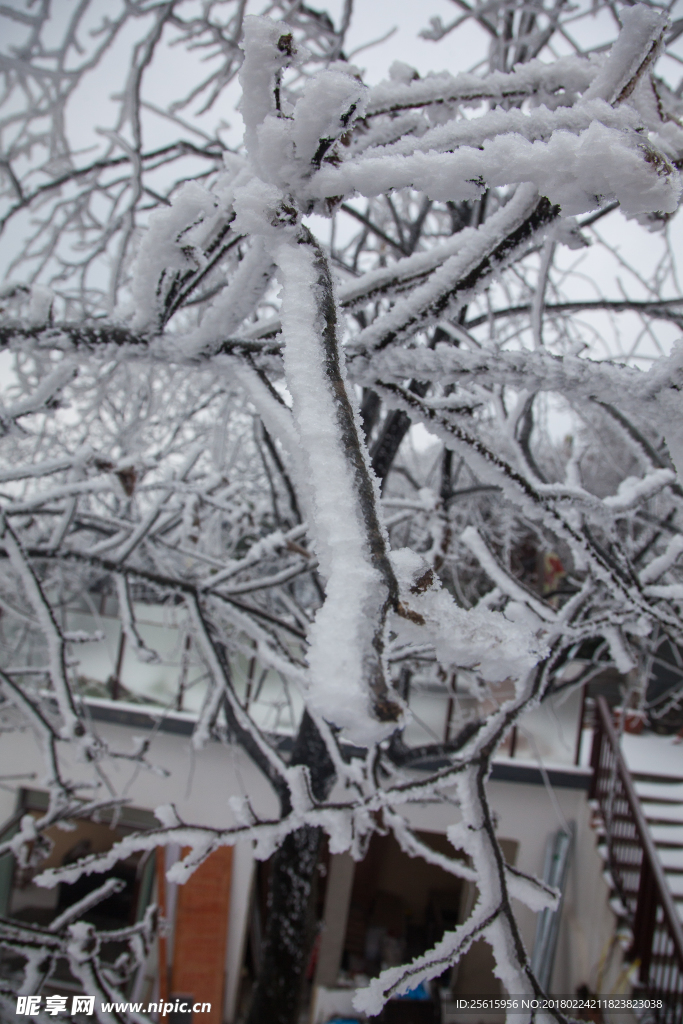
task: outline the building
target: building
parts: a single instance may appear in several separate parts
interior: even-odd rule
[[[543,919],[519,904],[518,918],[526,946],[551,993],[628,993],[639,978],[627,955],[633,948],[640,880],[637,842],[630,837],[619,848],[605,832],[605,797],[595,789],[591,752],[595,724],[586,713],[586,692],[572,689],[526,716],[496,757],[488,786],[501,846],[508,862],[557,884],[564,891],[560,911]],[[253,805],[264,813],[275,809],[273,793],[240,747],[215,741],[196,751],[190,742],[200,703],[201,667],[189,657],[182,629],[163,619],[168,613],[148,606],[140,617],[148,640],[167,653],[160,666],[143,666],[126,656],[115,618],[104,616],[115,676],[85,650],[81,664],[88,669],[90,695],[82,698],[95,731],[111,750],[126,754],[145,745],[149,771],[136,760],[117,759],[106,780],[113,793],[129,800],[124,809],[96,821],[80,820],[71,832],[55,827],[48,833],[54,845],[44,867],[67,864],[88,852],[102,852],[130,830],[155,826],[154,809],[173,802],[181,821],[219,828],[231,824],[230,797],[248,792]],[[89,918],[102,929],[115,929],[140,918],[151,901],[159,903],[166,926],[130,990],[129,999],[146,1003],[189,995],[212,1004],[211,1012],[196,1018],[214,1024],[236,1024],[244,1007],[259,955],[269,865],[256,862],[249,843],[214,852],[183,887],[166,881],[165,872],[183,851],[171,847],[130,858],[109,873],[120,880],[119,890],[91,911]],[[466,915],[476,895],[473,887],[435,866],[408,858],[391,836],[376,836],[364,861],[356,865],[348,855],[322,855],[320,867],[318,940],[310,968],[310,1024],[323,1024],[335,1013],[348,1015],[352,988],[381,964],[401,963],[422,950]],[[683,908],[683,748],[670,735],[625,735],[624,748],[652,840],[657,843],[677,912]],[[3,734],[5,778],[0,789],[0,816],[5,840],[25,813],[38,816],[45,806],[39,745],[29,728]],[[7,856],[0,860],[0,911],[28,923],[47,924],[103,880],[88,875],[72,886],[42,889]],[[487,945],[476,943],[453,973],[440,981],[444,1021],[457,1020],[457,996],[500,992]],[[243,699],[263,704],[258,713],[280,743],[287,745],[297,709],[282,703],[274,685],[252,660],[243,660]],[[415,685],[409,699],[416,718],[411,728],[447,736],[456,702],[472,699],[446,688],[434,693]],[[429,803],[411,807],[411,824],[434,850],[454,856],[445,831],[456,819],[457,809]],[[185,710],[160,706],[179,673]],[[70,775],[85,781],[90,770],[73,756]],[[620,848],[626,849],[631,878],[618,873]],[[69,990],[67,974],[55,981]],[[614,778],[603,765],[601,778]],[[627,820],[620,809],[613,820]]]

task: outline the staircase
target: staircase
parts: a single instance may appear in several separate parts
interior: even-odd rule
[[[671,893],[680,918],[683,920],[683,779],[669,776],[659,776],[636,774],[632,773],[634,784]]]
[[[683,778],[672,774],[683,762],[683,750],[673,746],[671,740],[655,736],[634,737],[625,735],[621,744],[615,730],[612,714],[603,697],[597,698],[591,759],[593,773],[591,796],[596,812],[596,824],[602,836],[601,843],[615,893],[612,905],[616,912],[628,922],[632,937],[628,959],[639,965],[635,993],[640,997],[659,1001],[651,1017],[660,1024],[683,1024]]]

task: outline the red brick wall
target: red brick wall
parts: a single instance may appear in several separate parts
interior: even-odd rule
[[[194,1002],[210,1002],[212,1008],[210,1014],[193,1015],[193,1024],[221,1024],[223,1013],[224,974],[226,951],[233,848],[224,847],[213,852],[184,885],[179,886],[176,913],[171,989],[172,996],[180,995],[191,996]]]

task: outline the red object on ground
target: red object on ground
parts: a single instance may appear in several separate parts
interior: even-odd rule
[[[642,731],[645,720],[645,716],[643,712],[627,709],[625,714],[624,725],[624,732],[632,734],[639,735]],[[620,724],[621,712],[621,708],[615,708],[613,712],[615,726],[618,730]]]

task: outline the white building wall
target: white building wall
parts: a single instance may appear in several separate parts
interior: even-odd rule
[[[575,838],[570,858],[551,987],[553,993],[574,995],[579,985],[586,984],[592,992],[611,992],[618,983],[622,965],[622,950],[615,941],[617,921],[609,905],[609,888],[603,876],[604,864],[598,851],[596,834],[591,825],[591,810],[585,790],[554,787],[552,799],[545,786],[493,781],[489,785],[491,806],[498,819],[498,835],[519,841],[517,867],[542,877],[547,841],[565,824],[574,824]],[[533,950],[537,914],[514,900],[515,911],[528,953]]]
[[[582,818],[583,810],[587,803],[585,790],[555,787],[553,791],[553,799],[544,785],[502,781],[490,781],[488,787],[492,810],[497,822],[497,834],[502,838],[514,840],[519,844],[516,865],[522,871],[542,877],[547,842],[559,829],[572,822],[577,825]],[[533,949],[536,926],[536,914],[518,902],[514,901],[515,910],[524,942],[530,954]],[[575,848],[580,845],[584,837],[579,835],[578,827]],[[576,858],[572,850],[572,861]]]
[[[544,785],[523,782],[491,780],[488,788],[499,837],[518,842],[517,867],[535,875],[542,874],[547,840],[566,823],[574,822],[577,837],[571,857],[552,987],[555,992],[573,993],[581,983],[606,991],[616,982],[621,962],[619,954],[609,962],[610,944],[614,936],[615,920],[608,906],[608,894],[596,845],[585,788],[554,787],[552,795]],[[152,732],[148,762],[168,772],[167,777],[124,759],[106,763],[105,772],[117,795],[126,797],[133,806],[149,810],[173,802],[181,819],[193,824],[228,828],[234,823],[227,800],[234,795],[248,795],[255,809],[265,816],[274,813],[278,806],[269,785],[240,748],[210,743],[202,750],[193,750],[190,736],[160,731]],[[234,1018],[247,925],[254,864],[249,843],[235,847],[226,974],[225,1009],[227,1022]],[[42,788],[42,766],[39,747],[31,729],[2,734],[0,761],[2,773],[25,777],[25,786]],[[459,818],[456,807],[425,803],[405,809],[414,828],[442,833]],[[139,736],[151,737],[148,728],[97,721],[94,728],[112,750],[131,754]],[[537,915],[519,903],[515,908],[527,951],[533,951]],[[65,775],[85,781],[91,779],[91,767],[76,760],[76,749],[66,751]],[[15,810],[15,796],[3,787],[0,791],[0,821],[8,819]],[[191,716],[173,715],[179,723]],[[140,706],[130,709],[140,714]]]
[[[126,798],[132,805],[152,811],[161,805],[173,803],[181,819],[189,823],[221,828],[231,827],[235,823],[227,801],[232,795],[248,795],[256,810],[266,816],[276,813],[277,802],[268,783],[240,748],[211,742],[203,750],[193,750],[190,736],[158,731],[152,734],[146,759],[154,768],[161,769],[166,775],[127,760],[108,760],[103,766],[103,771],[116,796]],[[0,745],[0,765],[3,774],[24,775],[26,781],[18,780],[17,784],[35,788],[43,788],[43,765],[40,748],[31,729],[2,734]],[[92,727],[113,752],[133,754],[137,739],[151,737],[147,728],[96,721]],[[91,766],[80,759],[77,744],[62,749],[64,776],[77,781],[92,782],[94,774]],[[2,787],[0,791],[0,815],[3,822],[14,812],[16,797]],[[101,799],[109,799],[110,795],[103,783],[100,787]],[[184,716],[174,715],[174,719],[181,722]]]

